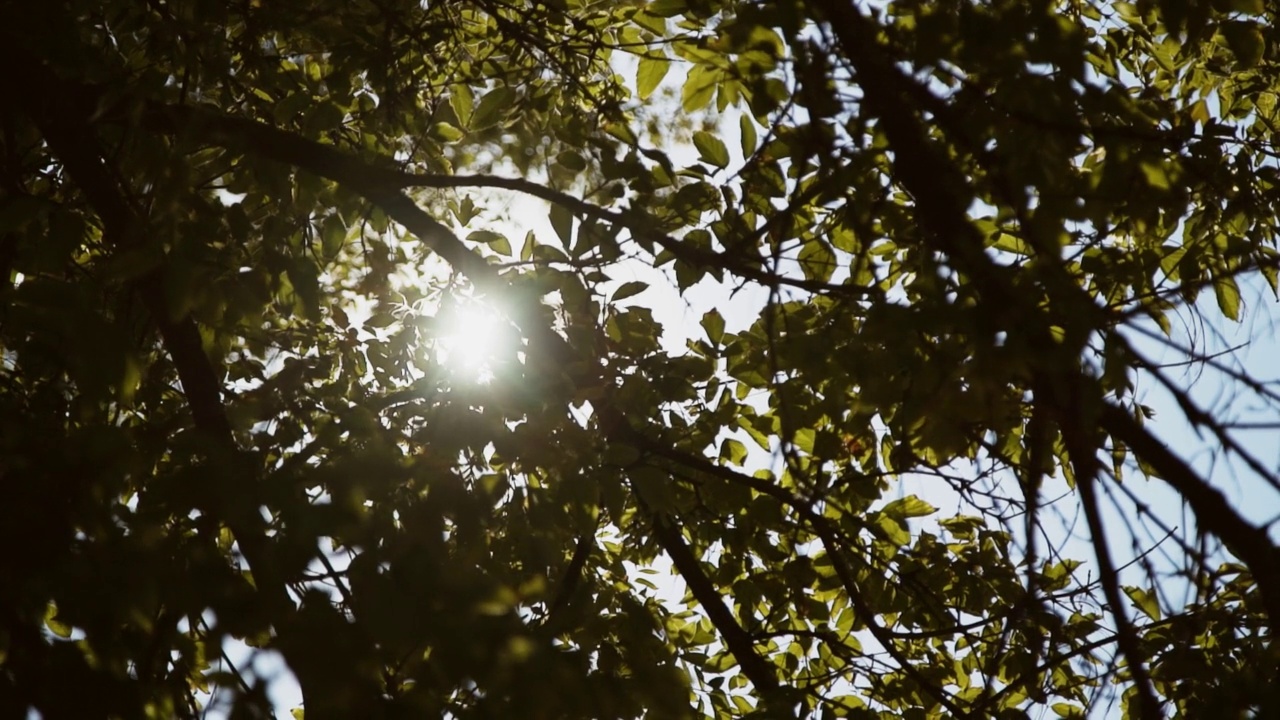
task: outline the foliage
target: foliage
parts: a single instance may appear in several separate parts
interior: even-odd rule
[[[1203,292],[1227,321],[1246,318],[1243,288],[1256,276],[1276,288],[1280,177],[1274,158],[1280,31],[1272,7],[1256,0],[1030,1],[436,0],[74,0],[6,5],[0,13],[4,90],[0,217],[0,573],[0,697],[6,717],[195,717],[214,691],[242,718],[272,713],[263,681],[230,657],[239,643],[279,652],[301,687],[305,717],[1011,717],[1108,713],[1147,718],[1279,712],[1271,622],[1280,616],[1280,561],[1274,541],[1155,430],[1193,424],[1247,466],[1259,494],[1280,488],[1276,475],[1248,452],[1227,415],[1202,406],[1150,353],[1161,342],[1275,409],[1277,388],[1197,349],[1175,323],[1204,311]],[[1190,528],[1170,529],[1164,566],[1140,559],[1123,570],[1103,505],[1121,502],[1137,524],[1154,487],[1167,485],[1182,498]],[[486,358],[493,378],[479,383],[446,359],[449,314],[486,301],[499,306],[506,340]],[[651,305],[660,284],[732,299],[692,328],[672,328]],[[1078,509],[1095,557],[1065,558],[1050,514]],[[1164,384],[1184,414],[1152,422],[1137,383]],[[902,490],[914,477],[956,499],[953,511]],[[546,224],[503,210],[524,197],[546,202]],[[651,593],[647,568],[676,574]]]

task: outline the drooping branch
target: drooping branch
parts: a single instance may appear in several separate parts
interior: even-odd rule
[[[570,194],[527,179],[488,175],[436,175],[417,173],[398,173],[403,188],[479,188],[504,189],[538,198],[562,207],[583,217],[627,229],[636,238],[654,243],[677,259],[694,267],[722,269],[769,287],[787,286],[815,293],[859,297],[870,295],[874,288],[848,284],[839,284],[782,275],[748,263],[740,253],[715,251],[694,246],[661,231],[654,219],[643,211],[629,210],[617,211],[599,206]]]
[[[95,86],[58,79],[46,73],[47,79],[61,96],[72,99],[67,104],[100,121],[121,124],[137,123],[153,131],[199,141],[290,165],[339,183],[371,200],[380,196],[379,204],[394,200],[389,193],[416,188],[481,188],[510,190],[556,204],[583,217],[628,230],[636,238],[653,243],[681,262],[698,268],[723,269],[767,286],[786,285],[811,292],[863,297],[874,290],[856,285],[831,283],[781,275],[749,263],[741,254],[699,248],[661,231],[654,219],[643,211],[615,211],[530,180],[489,175],[443,175],[409,172],[362,160],[336,148],[253,120],[234,117],[206,107],[168,104],[126,98],[109,107],[100,107],[106,96]],[[429,223],[420,223],[414,234],[428,241],[434,251],[474,282],[481,282],[491,272],[476,265],[489,263],[471,251],[444,226],[431,218]]]
[[[371,199],[388,191],[418,188],[452,189],[465,188],[503,189],[535,197],[560,206],[583,217],[626,229],[639,239],[654,243],[678,260],[695,267],[729,270],[741,277],[769,286],[785,285],[812,292],[864,296],[873,291],[869,288],[783,276],[750,264],[741,255],[696,247],[661,231],[654,219],[644,212],[610,210],[531,180],[488,175],[440,175],[410,172],[368,164],[337,149],[264,124],[199,108],[149,104],[144,123],[169,132],[193,132],[205,140],[251,152],[256,156],[279,161],[342,183]],[[477,269],[462,254],[471,252],[463,244],[450,241],[439,230],[427,235],[440,245],[435,250],[454,267],[473,278]]]

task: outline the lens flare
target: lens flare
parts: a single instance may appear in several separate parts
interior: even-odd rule
[[[451,306],[442,311],[440,318],[438,346],[441,352],[441,362],[458,376],[482,383],[491,381],[511,341],[512,328],[497,307],[472,301]]]

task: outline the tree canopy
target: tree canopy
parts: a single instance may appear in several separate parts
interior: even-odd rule
[[[211,703],[245,719],[277,713],[242,649],[276,651],[299,684],[305,718],[962,717],[1271,717],[1280,710],[1273,622],[1280,618],[1280,554],[1263,514],[1279,506],[1280,478],[1248,433],[1279,426],[1280,386],[1205,338],[1239,321],[1263,335],[1278,279],[1280,23],[1262,0],[890,0],[70,0],[4,4],[0,20],[0,610],[0,711],[7,717],[199,717]],[[1198,432],[1225,462],[1197,463],[1178,440]],[[1191,391],[1194,378],[1240,402],[1209,403]],[[663,291],[699,311],[658,306]]]

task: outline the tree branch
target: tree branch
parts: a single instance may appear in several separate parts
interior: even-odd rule
[[[662,513],[651,512],[652,524],[655,536],[712,623],[720,634],[728,651],[734,655],[744,675],[767,697],[770,691],[777,689],[779,685],[775,668],[756,651],[754,641],[739,623],[725,603],[719,590],[703,571],[700,561],[684,540],[682,529],[675,519]]]
[[[190,317],[174,317],[166,303],[161,270],[152,271],[137,281],[134,287],[160,330],[162,341],[177,371],[197,431],[207,438],[211,450],[209,459],[224,469],[219,478],[221,486],[207,489],[216,500],[208,510],[231,530],[252,572],[259,595],[282,632],[295,608],[268,544],[265,525],[250,485],[252,476],[238,466],[239,453],[221,399],[220,383],[204,350],[199,331]],[[100,217],[106,242],[117,248],[137,243],[146,229],[107,170],[86,119],[76,106],[55,92],[59,81],[38,63],[30,61],[9,47],[0,48],[0,57],[10,69],[2,81],[6,95],[21,100],[52,151]]]
[[[500,292],[508,287],[496,268],[464,244],[448,228],[431,217],[399,190],[403,174],[379,169],[329,147],[251,121],[234,119],[213,112],[183,107],[150,106],[144,115],[144,125],[171,134],[195,132],[204,141],[293,165],[336,182],[367,198],[427,245],[482,290]],[[755,651],[752,641],[728,611],[714,585],[703,575],[696,559],[677,530],[662,519],[655,519],[655,533],[694,591],[749,679],[764,691],[777,687],[776,674]],[[518,318],[517,325],[532,338],[541,340],[534,345],[556,362],[571,360],[575,353],[557,333],[529,318]]]
[[[619,438],[646,451],[715,477],[742,484],[775,498],[797,512],[813,529],[818,536],[844,588],[857,617],[900,666],[904,673],[924,689],[956,717],[970,717],[968,713],[940,687],[930,681],[909,660],[895,644],[894,639],[919,639],[920,633],[900,633],[878,623],[873,609],[868,605],[859,588],[853,572],[841,553],[836,535],[826,518],[814,511],[810,503],[780,487],[714,463],[705,458],[682,452],[641,436],[637,431],[632,431],[626,439]]]
[[[1161,478],[1181,494],[1193,511],[1199,525],[1220,538],[1229,550],[1247,565],[1257,582],[1267,614],[1273,622],[1280,618],[1280,553],[1265,530],[1251,524],[1233,509],[1221,492],[1207,483],[1182,460],[1175,455],[1131,415],[1120,408],[1107,404],[1102,411],[1100,421],[1102,428],[1118,439],[1153,468]]]
[[[562,574],[556,593],[548,608],[542,626],[555,632],[560,614],[568,604],[581,579],[586,564],[595,545],[597,527],[593,527],[589,532],[584,532],[579,538],[569,562]]]
[[[1137,691],[1140,714],[1147,720],[1158,720],[1163,717],[1162,706],[1155,694],[1145,657],[1133,624],[1124,605],[1119,583],[1119,574],[1111,555],[1106,531],[1102,521],[1096,489],[1100,468],[1095,445],[1088,442],[1087,418],[1073,398],[1086,394],[1069,385],[1053,382],[1052,378],[1036,389],[1037,401],[1048,404],[1057,410],[1057,419],[1076,477],[1086,521],[1089,528],[1099,569],[1099,579],[1116,625],[1116,641],[1126,660]]]
[[[847,0],[815,4],[815,11],[827,17],[841,48],[854,66],[867,108],[881,119],[881,128],[891,143],[895,171],[922,211],[917,215],[929,238],[963,270],[975,279],[991,311],[1020,306],[1008,269],[997,266],[984,252],[984,242],[966,215],[970,199],[963,174],[929,138],[922,123],[905,100],[914,82],[882,55],[875,27]],[[1128,415],[1106,402],[1100,418],[1104,430],[1125,442],[1140,457],[1152,464],[1187,500],[1202,525],[1218,536],[1248,565],[1258,581],[1271,620],[1280,620],[1280,571],[1275,570],[1279,554],[1265,532],[1251,526],[1232,510],[1220,493],[1207,484]],[[1046,324],[1022,322],[1021,327],[1039,347],[1065,349],[1049,338]],[[1098,310],[1082,289],[1077,289],[1061,304],[1087,313]],[[1008,317],[1003,322],[1013,328]]]
[[[381,202],[390,201],[394,191],[415,188],[489,188],[504,189],[536,197],[586,217],[629,230],[635,238],[653,242],[679,260],[695,267],[723,269],[769,286],[785,285],[813,292],[864,297],[875,289],[782,276],[749,264],[738,254],[697,248],[661,231],[652,217],[642,211],[613,211],[526,179],[484,175],[449,176],[407,172],[391,167],[372,164],[338,149],[253,120],[233,117],[204,107],[169,105],[151,101],[119,100],[110,108],[99,107],[104,93],[94,86],[52,78],[59,94],[77,98],[76,105],[99,120],[119,124],[139,123],[151,130],[172,136],[187,137],[290,165],[337,182],[370,199],[382,198]],[[475,282],[488,272],[475,265],[489,263],[458,240],[446,227],[431,219],[435,227],[419,222],[420,235],[444,259]]]

